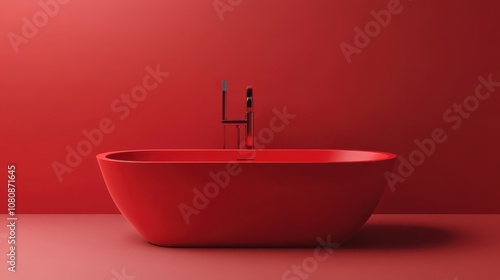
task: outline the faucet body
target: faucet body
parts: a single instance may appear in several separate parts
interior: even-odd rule
[[[240,149],[244,148],[249,149],[253,149],[254,137],[253,118],[254,120],[253,103],[253,87],[248,86],[246,90],[246,118],[242,120],[230,120],[226,118],[227,92],[227,81],[223,79],[222,84],[222,121],[224,134],[223,137],[223,148],[226,149],[226,127],[229,125],[235,125],[237,129],[237,147]],[[241,136],[240,126],[245,126],[245,140],[243,144],[240,140],[240,134]]]

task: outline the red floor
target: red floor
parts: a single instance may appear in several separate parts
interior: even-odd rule
[[[56,280],[61,279],[143,280],[166,279],[322,279],[415,279],[444,280],[467,279],[500,280],[500,215],[374,215],[353,240],[339,248],[315,250],[311,248],[292,249],[192,249],[156,247],[145,242],[120,215],[19,215],[17,231],[17,273],[7,272],[7,263],[2,261],[0,279]],[[5,261],[8,250],[6,240],[6,226],[0,232],[0,249]],[[6,223],[6,216],[2,214],[2,220]]]

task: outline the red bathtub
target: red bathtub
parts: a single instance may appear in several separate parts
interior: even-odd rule
[[[156,245],[182,247],[257,247],[317,246],[319,237],[334,243],[341,243],[349,239],[368,219],[377,205],[386,186],[384,172],[392,170],[396,156],[391,153],[342,150],[191,150],[166,149],[162,150],[149,150],[121,151],[99,154],[97,158],[107,187],[118,209],[146,240]]]

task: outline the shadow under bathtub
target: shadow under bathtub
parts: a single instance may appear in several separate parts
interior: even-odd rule
[[[455,245],[464,241],[463,236],[458,232],[447,229],[431,226],[415,225],[393,224],[366,224],[348,241],[340,245],[336,250],[355,250],[359,249],[366,250],[406,250],[448,246]],[[317,246],[305,247],[247,247],[243,246],[227,247],[208,246],[200,247],[162,247],[148,242],[135,233],[130,233],[127,239],[136,244],[146,244],[150,248],[164,248],[188,250],[200,250],[204,251],[219,250],[231,251],[238,250],[270,251],[277,250],[289,251],[290,250],[308,250]]]
[[[391,224],[367,224],[361,228],[355,236],[340,247],[340,249],[391,249],[395,250],[406,249],[413,249],[437,247],[447,246],[455,243],[460,239],[459,233],[445,229],[436,227],[411,225]]]

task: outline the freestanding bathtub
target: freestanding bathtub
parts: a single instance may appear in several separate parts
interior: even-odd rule
[[[317,238],[326,238],[335,243],[345,242],[363,225],[373,212],[386,186],[384,172],[392,170],[396,156],[390,153],[363,151],[338,150],[249,150],[163,149],[159,150],[137,150],[110,152],[97,155],[98,162],[108,189],[116,205],[123,215],[147,241],[156,245],[180,247],[289,247],[318,246]]]

